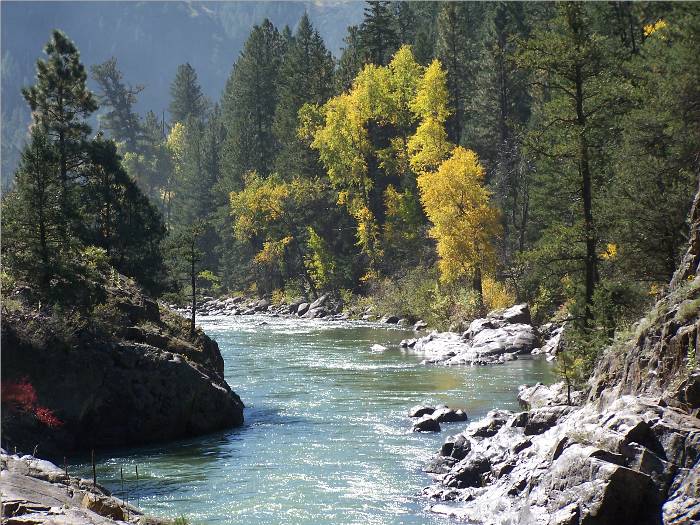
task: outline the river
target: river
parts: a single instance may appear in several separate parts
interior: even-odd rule
[[[225,361],[225,378],[246,404],[244,427],[196,439],[134,449],[105,451],[98,456],[97,479],[122,497],[120,469],[124,471],[130,502],[137,503],[148,513],[165,517],[186,516],[192,524],[294,525],[355,524],[407,525],[447,523],[444,519],[428,513],[420,491],[430,480],[421,470],[448,434],[462,430],[466,423],[447,423],[440,434],[413,434],[406,411],[415,404],[432,403],[465,409],[472,420],[495,408],[518,409],[515,397],[518,384],[552,381],[551,366],[542,359],[527,358],[492,367],[449,367],[419,365],[422,356],[399,349],[398,343],[413,333],[353,322],[337,323],[256,316],[200,318],[203,329],[218,342]],[[91,477],[89,465],[83,463],[78,469],[83,477]],[[371,352],[373,343],[389,347],[385,352]],[[135,479],[136,464],[139,470],[139,483]]]

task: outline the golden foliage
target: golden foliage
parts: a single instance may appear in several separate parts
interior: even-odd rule
[[[421,200],[426,214],[433,225],[428,233],[436,239],[441,279],[446,282],[453,282],[471,276],[474,270],[478,268],[485,274],[492,273],[496,258],[492,239],[500,234],[499,211],[490,205],[490,193],[483,184],[484,178],[484,171],[474,152],[458,146],[453,152],[450,158],[442,163],[437,171],[424,173],[419,176],[418,183],[421,193]]]

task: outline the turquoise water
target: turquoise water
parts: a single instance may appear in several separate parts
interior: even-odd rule
[[[194,524],[435,524],[448,522],[425,511],[427,503],[419,493],[431,480],[420,470],[448,434],[460,431],[466,423],[444,424],[441,434],[413,434],[406,410],[418,403],[441,403],[466,410],[473,420],[495,407],[517,409],[515,396],[518,384],[552,380],[551,367],[542,359],[524,359],[498,366],[455,368],[419,365],[423,357],[398,349],[399,341],[413,333],[354,323],[332,324],[319,321],[255,317],[202,318],[201,325],[219,343],[225,362],[225,378],[246,404],[244,427],[196,439],[123,451],[106,451],[99,456],[98,479],[121,497],[120,467],[124,470],[130,500],[152,514],[165,517],[184,515]],[[390,349],[379,353],[369,350],[377,342]],[[81,465],[81,474],[89,478],[88,465]],[[141,480],[136,485],[134,473],[137,463]]]

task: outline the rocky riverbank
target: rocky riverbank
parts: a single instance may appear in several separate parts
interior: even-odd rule
[[[696,353],[700,340],[700,192],[694,205],[691,243],[668,293],[636,327],[632,336],[608,347],[585,391],[573,396],[579,406],[568,406],[564,386],[523,388],[519,397],[526,411],[518,413],[496,410],[446,441],[433,461],[426,468],[436,481],[423,492],[433,501],[430,510],[475,524],[528,523],[558,525],[643,525],[700,523],[700,373]]]
[[[70,475],[52,463],[28,455],[22,456],[9,454],[0,449],[0,484],[2,496],[2,509],[0,513],[3,524],[12,525],[46,524],[59,525],[101,525],[116,524],[167,525],[171,522],[146,516],[137,508],[114,496],[104,487],[98,483]]]
[[[8,450],[37,451],[43,457],[61,457],[73,451],[97,448],[135,445],[203,434],[243,424],[243,404],[223,378],[223,360],[216,343],[199,330],[190,335],[186,322],[179,316],[147,297],[124,278],[111,281],[106,290],[106,300],[92,316],[72,324],[69,316],[57,320],[56,312],[23,306],[3,315],[2,332],[2,375],[3,389],[2,444]]]

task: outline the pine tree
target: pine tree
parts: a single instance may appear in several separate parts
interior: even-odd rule
[[[466,108],[473,96],[475,79],[480,52],[480,26],[483,15],[483,8],[476,3],[464,2],[446,2],[441,5],[437,21],[437,32],[436,55],[447,72],[447,81],[449,96],[449,103],[452,113],[448,121],[448,136],[451,141],[458,144],[462,143],[466,116]]]
[[[23,88],[22,93],[33,113],[33,121],[44,130],[57,149],[62,208],[64,217],[68,218],[71,213],[69,203],[69,179],[84,161],[84,142],[91,129],[85,119],[98,108],[94,95],[88,90],[86,83],[87,75],[83,65],[80,61],[80,54],[73,42],[61,31],[55,30],[44,49],[48,59],[38,59],[37,64],[37,81],[34,86]]]
[[[562,274],[579,275],[581,316],[585,325],[592,319],[594,294],[599,278],[598,251],[600,231],[596,226],[596,203],[603,195],[609,164],[602,146],[617,134],[613,124],[624,107],[624,80],[621,76],[619,44],[596,30],[593,20],[600,6],[594,4],[573,3],[558,5],[555,18],[549,24],[537,27],[530,38],[522,43],[518,58],[519,64],[530,71],[532,83],[537,86],[532,129],[527,138],[527,150],[538,159],[537,198],[535,209],[540,224],[546,225],[535,251],[544,257],[538,264],[548,266],[555,262],[565,263],[561,268]]]
[[[240,183],[244,174],[253,169],[262,175],[268,175],[272,169],[279,146],[273,132],[273,124],[278,98],[277,90],[280,66],[285,49],[284,40],[272,23],[267,19],[260,25],[254,27],[234,68],[227,83],[222,100],[222,107],[227,133],[225,157],[226,176],[233,179],[233,185]]]
[[[366,61],[378,65],[386,65],[399,46],[399,37],[396,33],[397,23],[390,1],[368,1],[364,11],[364,19],[359,28],[359,41]]]
[[[332,56],[326,48],[320,35],[312,26],[307,13],[300,20],[296,34],[285,55],[280,68],[278,84],[279,99],[274,118],[273,130],[280,145],[280,151],[275,164],[276,171],[285,177],[297,175],[311,176],[318,173],[319,169],[317,157],[299,137],[297,131],[299,110],[305,103],[322,104],[331,96],[333,87],[333,73],[334,65]]]
[[[526,38],[529,31],[529,15],[525,3],[498,2],[490,5],[484,25],[484,51],[480,60],[481,66],[475,78],[475,90],[469,110],[471,123],[466,133],[465,141],[476,151],[487,172],[487,179],[503,212],[504,233],[502,255],[505,265],[509,266],[516,252],[522,252],[525,248],[529,211],[529,188],[532,169],[531,164],[522,153],[522,143],[519,131],[525,127],[530,116],[530,98],[527,88],[526,72],[518,68],[514,60],[515,40]]]
[[[111,108],[108,112],[99,116],[100,127],[108,132],[113,139],[118,142],[124,142],[126,151],[137,152],[141,133],[141,127],[140,118],[133,108],[137,101],[137,95],[143,90],[143,86],[129,86],[124,83],[122,72],[118,69],[116,58],[112,57],[108,61],[91,67],[92,78],[96,81],[100,89],[98,96],[99,101],[102,107]]]
[[[186,63],[179,66],[175,77],[170,87],[171,102],[169,106],[169,111],[173,122],[185,122],[188,118],[193,117],[198,119],[203,118],[208,105],[207,101],[201,90],[196,72],[190,64]]]
[[[360,35],[358,26],[350,26],[347,30],[347,34],[343,40],[345,46],[341,51],[341,55],[339,59],[336,74],[335,73],[336,92],[342,92],[351,88],[353,80],[362,68],[364,63],[364,59],[360,41]]]
[[[133,278],[150,291],[156,293],[162,289],[165,271],[161,245],[165,235],[165,227],[160,213],[141,192],[123,167],[114,142],[98,136],[89,145],[87,152],[87,161],[82,170],[79,189],[81,222],[77,234],[84,245],[96,246],[105,250],[111,264],[120,272]]]
[[[16,173],[14,189],[3,196],[2,205],[3,227],[3,254],[6,267],[29,282],[38,283],[42,289],[47,289],[52,278],[60,272],[66,255],[65,240],[68,236],[67,227],[63,217],[58,155],[47,134],[39,127],[34,127],[28,144],[23,151],[20,165]]]

